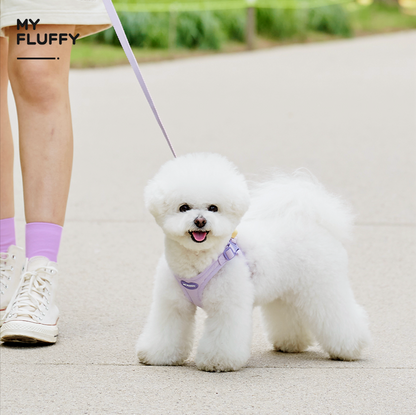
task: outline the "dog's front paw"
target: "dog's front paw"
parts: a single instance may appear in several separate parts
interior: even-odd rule
[[[196,356],[195,361],[196,365],[198,369],[210,372],[225,372],[236,371],[242,368],[246,363],[249,357],[250,356],[246,354],[238,356],[238,354],[232,354],[228,355],[222,351],[212,352],[205,352],[199,351]]]
[[[242,368],[247,361],[238,361],[221,356],[197,356],[195,360],[198,369],[201,370],[211,372],[225,372],[236,371]]]
[[[282,339],[274,342],[273,347],[275,351],[285,353],[300,353],[305,351],[308,349],[309,345],[313,344],[313,339],[309,336],[305,336],[302,338],[298,337],[298,338],[294,337],[286,339]]]
[[[143,340],[140,337],[136,346],[136,352],[139,362],[144,364],[160,366],[181,365],[183,364],[186,358],[183,350],[178,350],[171,346],[167,345],[156,344],[152,344]]]

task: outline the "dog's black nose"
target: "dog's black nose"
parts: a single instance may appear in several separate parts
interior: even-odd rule
[[[198,217],[194,220],[194,224],[199,228],[201,228],[205,226],[207,221],[206,220],[204,217]]]

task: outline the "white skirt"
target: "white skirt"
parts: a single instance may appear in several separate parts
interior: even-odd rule
[[[84,37],[111,27],[111,23],[102,0],[0,0],[0,36],[7,37],[7,28],[11,26],[16,26],[18,18],[22,22],[27,19],[34,21],[40,19],[39,24],[70,25],[76,25],[75,34],[80,33],[79,38]]]

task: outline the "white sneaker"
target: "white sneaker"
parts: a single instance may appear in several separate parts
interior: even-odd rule
[[[0,328],[7,307],[15,293],[20,281],[20,277],[24,268],[26,258],[23,249],[13,245],[9,247],[9,248],[7,253],[0,253]]]
[[[28,261],[14,297],[11,300],[6,310],[3,325],[0,332],[0,340],[4,342],[18,342],[31,343],[40,342],[55,343],[58,335],[58,329],[57,325],[59,317],[59,311],[55,303],[55,296],[54,296],[57,274],[57,264],[48,260],[46,257],[38,256],[32,258]]]

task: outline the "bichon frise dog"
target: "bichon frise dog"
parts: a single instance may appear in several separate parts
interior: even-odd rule
[[[370,338],[366,313],[356,302],[348,280],[348,259],[343,243],[349,238],[352,225],[352,216],[341,200],[328,193],[311,175],[297,171],[293,176],[277,176],[273,180],[259,184],[249,193],[245,179],[225,157],[216,154],[198,153],[183,156],[165,163],[145,190],[145,204],[165,233],[165,252],[157,267],[153,301],[149,317],[137,344],[137,354],[140,362],[152,365],[180,365],[188,358],[192,347],[196,305],[202,306],[207,315],[203,335],[196,354],[196,364],[199,369],[209,371],[233,371],[244,367],[250,355],[253,306],[260,305],[268,337],[275,350],[290,353],[305,351],[316,339],[332,359],[351,360],[359,358],[361,350],[369,343]]]

